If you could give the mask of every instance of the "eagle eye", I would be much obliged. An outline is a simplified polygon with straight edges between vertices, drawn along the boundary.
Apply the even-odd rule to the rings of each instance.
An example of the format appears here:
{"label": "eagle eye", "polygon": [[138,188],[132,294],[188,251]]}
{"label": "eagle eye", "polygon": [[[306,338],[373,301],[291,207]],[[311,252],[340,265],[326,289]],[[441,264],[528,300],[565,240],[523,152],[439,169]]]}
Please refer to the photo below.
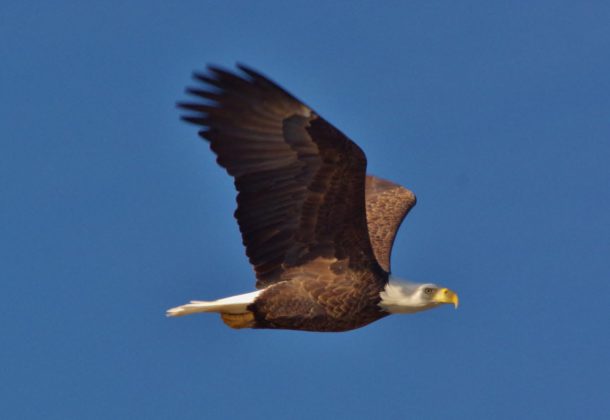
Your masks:
{"label": "eagle eye", "polygon": [[427,294],[431,294],[433,291],[433,289],[428,287],[429,288],[425,288],[424,291]]}

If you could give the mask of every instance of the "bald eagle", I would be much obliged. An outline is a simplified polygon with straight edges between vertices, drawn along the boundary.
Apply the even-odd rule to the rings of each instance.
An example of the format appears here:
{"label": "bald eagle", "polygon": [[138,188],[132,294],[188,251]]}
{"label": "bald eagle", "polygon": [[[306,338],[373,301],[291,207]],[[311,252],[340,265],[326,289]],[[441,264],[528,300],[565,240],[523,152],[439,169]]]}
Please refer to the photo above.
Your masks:
{"label": "bald eagle", "polygon": [[391,182],[366,174],[366,156],[356,144],[305,104],[264,76],[243,65],[238,65],[239,70],[230,71],[209,65],[207,74],[195,73],[194,77],[200,84],[187,90],[194,100],[177,105],[186,112],[182,119],[201,127],[200,136],[208,142],[220,165],[233,177],[237,193],[237,208],[234,215],[238,223],[247,255],[256,275],[256,291],[212,301],[195,301],[167,310],[168,317],[205,312],[219,313],[223,321],[232,328],[260,328],[336,332],[359,328],[393,313],[412,313],[451,303],[458,307],[458,298],[455,292],[431,283],[419,284],[390,276],[390,255],[396,233],[404,218],[416,202],[415,195],[407,189]]}

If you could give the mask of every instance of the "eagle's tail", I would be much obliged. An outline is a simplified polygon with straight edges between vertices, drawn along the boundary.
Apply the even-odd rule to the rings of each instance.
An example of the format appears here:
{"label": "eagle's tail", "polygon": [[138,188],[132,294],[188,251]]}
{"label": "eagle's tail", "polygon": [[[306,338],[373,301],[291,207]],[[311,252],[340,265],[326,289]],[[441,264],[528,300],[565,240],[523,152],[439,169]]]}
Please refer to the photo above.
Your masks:
{"label": "eagle's tail", "polygon": [[166,316],[171,317],[183,316],[186,315],[203,312],[216,312],[217,306],[215,302],[199,301],[191,301],[190,303],[176,307],[170,309],[166,311]]}
{"label": "eagle's tail", "polygon": [[215,312],[223,314],[240,314],[248,312],[247,307],[254,302],[257,297],[262,291],[260,290],[254,292],[233,296],[213,301],[192,301],[187,304],[169,309],[165,314],[169,317],[175,317],[197,313],[210,312]]}

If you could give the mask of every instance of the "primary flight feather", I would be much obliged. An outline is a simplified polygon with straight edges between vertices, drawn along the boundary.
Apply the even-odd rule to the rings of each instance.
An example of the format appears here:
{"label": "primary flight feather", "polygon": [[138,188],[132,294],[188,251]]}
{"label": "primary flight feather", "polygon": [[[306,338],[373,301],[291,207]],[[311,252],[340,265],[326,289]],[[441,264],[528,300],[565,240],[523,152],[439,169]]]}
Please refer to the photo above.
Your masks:
{"label": "primary flight feather", "polygon": [[397,230],[416,200],[413,192],[391,182],[366,174],[366,156],[356,144],[307,106],[273,82],[246,66],[238,65],[238,73],[210,66],[206,74],[194,74],[200,85],[186,90],[195,99],[178,105],[185,111],[184,120],[202,127],[199,135],[208,142],[220,165],[233,177],[238,194],[235,214],[248,258],[256,273],[256,291],[213,301],[196,301],[168,310],[168,317],[203,312],[218,312],[226,324],[234,328],[266,328],[320,331],[345,331],[361,327],[393,313],[413,313],[447,303],[459,304],[454,291],[430,283],[420,284],[390,277],[390,253]]}

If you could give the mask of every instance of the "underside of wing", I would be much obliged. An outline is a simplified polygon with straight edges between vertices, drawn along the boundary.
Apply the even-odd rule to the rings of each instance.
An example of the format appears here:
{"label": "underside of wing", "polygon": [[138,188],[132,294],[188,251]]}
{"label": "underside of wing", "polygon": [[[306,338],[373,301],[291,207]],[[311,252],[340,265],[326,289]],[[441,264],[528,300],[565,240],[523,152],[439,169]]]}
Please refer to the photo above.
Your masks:
{"label": "underside of wing", "polygon": [[416,203],[416,196],[409,190],[392,182],[367,174],[366,181],[366,204],[367,220],[369,235],[375,256],[379,264],[386,272],[390,272],[391,267],[390,262],[392,248],[396,234],[402,222],[410,210]]}
{"label": "underside of wing", "polygon": [[301,102],[265,77],[244,66],[239,66],[239,74],[210,66],[208,74],[196,74],[195,78],[204,84],[187,91],[197,99],[178,105],[189,112],[182,118],[203,127],[200,135],[211,144],[211,148],[217,155],[217,161],[233,177],[238,194],[236,215],[247,254],[256,271],[257,287],[261,288],[282,280],[285,272],[318,258],[344,261],[353,266],[376,264],[368,236],[364,195],[366,158],[358,146]]}

